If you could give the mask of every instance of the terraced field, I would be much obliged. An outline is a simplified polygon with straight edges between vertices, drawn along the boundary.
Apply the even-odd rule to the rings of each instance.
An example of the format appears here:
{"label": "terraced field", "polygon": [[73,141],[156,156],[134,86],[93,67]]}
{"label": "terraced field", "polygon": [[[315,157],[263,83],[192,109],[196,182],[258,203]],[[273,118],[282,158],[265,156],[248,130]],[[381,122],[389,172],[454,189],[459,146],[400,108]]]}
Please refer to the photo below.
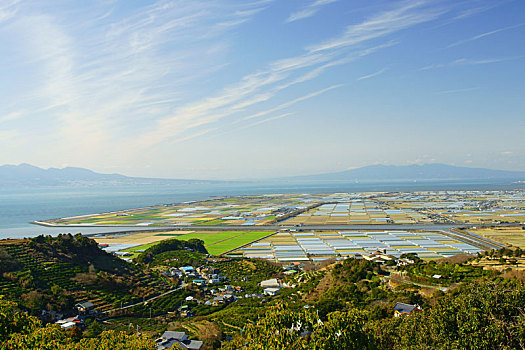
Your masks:
{"label": "terraced field", "polygon": [[[72,262],[60,262],[55,258],[49,257],[32,248],[29,240],[1,240],[0,247],[8,256],[10,260],[17,264],[13,271],[5,273],[0,276],[0,294],[9,299],[18,300],[28,293],[35,291],[44,294],[52,294],[53,288],[65,291],[73,296],[75,302],[80,302],[88,300],[94,303],[99,311],[105,311],[120,305],[142,300],[136,296],[135,297],[126,290],[104,288],[99,285],[86,285],[78,282],[75,277],[79,274],[85,274],[89,270],[87,265],[76,264]],[[168,284],[162,280],[138,270],[130,269],[125,273],[129,274],[128,278],[134,280],[136,287],[141,289],[144,296],[148,298],[170,288]]]}

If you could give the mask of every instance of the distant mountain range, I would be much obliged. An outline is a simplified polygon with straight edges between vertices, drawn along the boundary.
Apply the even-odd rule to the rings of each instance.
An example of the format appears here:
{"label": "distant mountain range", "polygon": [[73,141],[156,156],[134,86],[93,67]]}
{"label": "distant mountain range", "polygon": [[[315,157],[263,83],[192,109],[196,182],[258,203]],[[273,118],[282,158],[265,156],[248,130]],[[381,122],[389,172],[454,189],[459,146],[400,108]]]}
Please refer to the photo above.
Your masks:
{"label": "distant mountain range", "polygon": [[294,181],[366,181],[397,181],[432,180],[525,180],[525,171],[516,171],[496,170],[481,168],[474,168],[454,166],[443,164],[424,164],[422,165],[394,166],[380,165],[372,165],[344,171],[314,175],[299,176],[283,178],[279,180]]}
{"label": "distant mountain range", "polygon": [[[525,171],[511,171],[476,168],[460,167],[442,164],[426,164],[422,165],[396,166],[374,165],[338,172],[321,174],[290,177],[268,180],[260,180],[264,182],[272,181],[287,182],[363,182],[372,181],[378,182],[385,181],[449,180],[496,180],[521,181],[525,180]],[[21,187],[70,186],[113,185],[175,184],[224,183],[227,181],[201,180],[169,179],[130,177],[118,174],[101,174],[84,168],[68,167],[62,169],[54,168],[44,169],[27,164],[7,165],[0,166],[0,188]]]}
{"label": "distant mountain range", "polygon": [[161,184],[208,183],[214,183],[218,181],[204,180],[165,179],[153,178],[130,177],[118,174],[105,174],[97,173],[88,169],[73,167],[67,167],[62,169],[54,168],[44,169],[27,164],[21,164],[19,165],[6,165],[0,166],[0,188],[21,187],[71,186],[110,185],[130,185],[153,184]]}

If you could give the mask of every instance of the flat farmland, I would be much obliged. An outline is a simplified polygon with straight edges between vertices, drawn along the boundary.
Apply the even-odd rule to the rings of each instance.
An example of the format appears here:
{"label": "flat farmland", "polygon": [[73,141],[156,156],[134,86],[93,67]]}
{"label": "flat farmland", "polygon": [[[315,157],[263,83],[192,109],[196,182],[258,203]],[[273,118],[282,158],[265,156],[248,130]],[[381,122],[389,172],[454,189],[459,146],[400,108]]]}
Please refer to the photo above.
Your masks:
{"label": "flat farmland", "polygon": [[[175,238],[182,240],[199,239],[203,241],[206,248],[211,255],[218,255],[245,245],[269,235],[275,231],[225,231],[201,232],[189,231],[182,234],[178,231],[171,235],[167,233],[159,234],[150,234],[152,237],[146,237],[145,233],[132,234],[119,237],[112,240],[105,238],[95,238],[98,243],[118,243],[124,248],[119,251],[128,252],[137,252],[142,251],[166,239]],[[142,244],[137,244],[140,242],[146,242]]]}
{"label": "flat farmland", "polygon": [[311,260],[312,261],[320,261],[332,258],[349,256],[366,255],[379,251],[398,257],[406,253],[416,253],[421,259],[432,259],[451,256],[463,253],[474,254],[482,250],[474,246],[456,240],[437,232],[427,232],[395,230],[391,231],[315,231],[294,233],[290,232],[281,232],[235,251],[233,254],[251,258],[261,258],[278,262]]}
{"label": "flat farmland", "polygon": [[65,218],[36,221],[46,226],[108,226],[170,227],[175,226],[195,226],[197,230],[205,230],[205,226],[251,226],[253,230],[261,230],[256,227],[278,223],[285,225],[376,224],[409,224],[442,223],[488,224],[525,222],[525,191],[521,190],[511,191],[447,191],[352,193],[287,194],[217,197],[207,200],[168,204]]}
{"label": "flat farmland", "polygon": [[49,226],[145,226],[160,226],[164,227],[175,226],[205,226],[209,225],[218,226],[238,225],[257,226],[268,224],[282,216],[289,214],[320,202],[325,195],[277,195],[270,195],[227,197],[220,197],[208,200],[192,202],[162,205],[103,213],[97,213],[73,217],[45,220],[36,222]]}
{"label": "flat farmland", "polygon": [[525,249],[525,231],[520,227],[500,227],[498,228],[486,228],[474,230],[469,230],[469,232],[473,233],[497,242],[518,247]]}
{"label": "flat farmland", "polygon": [[170,238],[178,238],[176,237],[186,234],[194,232],[192,231],[183,231],[171,232],[165,231],[167,232],[142,232],[126,235],[107,235],[100,237],[95,237],[94,239],[97,243],[102,244],[134,244],[143,245],[161,241]]}

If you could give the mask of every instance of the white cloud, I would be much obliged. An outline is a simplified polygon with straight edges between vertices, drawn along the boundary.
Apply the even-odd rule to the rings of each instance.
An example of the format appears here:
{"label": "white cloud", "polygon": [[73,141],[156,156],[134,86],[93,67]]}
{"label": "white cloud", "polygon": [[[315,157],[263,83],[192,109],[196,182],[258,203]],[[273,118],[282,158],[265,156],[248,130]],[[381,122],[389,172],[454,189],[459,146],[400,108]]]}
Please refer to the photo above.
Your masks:
{"label": "white cloud", "polygon": [[455,66],[462,65],[481,65],[497,63],[521,59],[525,57],[525,56],[514,56],[516,57],[511,57],[489,58],[481,59],[463,58],[457,59],[451,62],[445,63],[434,64],[422,67],[418,70],[422,71],[427,70],[437,69]]}
{"label": "white cloud", "polygon": [[415,25],[436,19],[441,15],[447,12],[447,10],[436,8],[431,8],[425,7],[429,1],[417,1],[415,2],[409,2],[398,8],[380,13],[361,23],[348,26],[342,35],[317,45],[313,45],[309,48],[311,52],[321,52],[331,50],[339,49],[350,46],[369,40],[387,35]]}
{"label": "white cloud", "polygon": [[[305,53],[295,56],[275,61],[269,64],[267,68],[245,76],[237,83],[224,88],[220,93],[177,108],[168,116],[157,121],[155,128],[140,136],[138,144],[142,147],[150,147],[158,143],[181,134],[190,129],[212,123],[224,118],[235,116],[241,108],[246,108],[263,101],[267,102],[280,91],[294,85],[316,78],[327,68],[346,63],[373,53],[380,49],[396,45],[391,41],[387,43],[352,51],[353,46],[372,39],[377,39],[414,25],[435,19],[445,11],[441,9],[430,8],[426,7],[427,2],[419,1],[404,4],[400,7],[377,15],[357,25],[349,26],[343,35],[316,45],[307,48]],[[299,101],[291,100],[286,103],[251,115],[242,119],[246,120],[267,114]],[[309,71],[303,72],[308,67]]]}
{"label": "white cloud", "polygon": [[[17,50],[23,53],[27,69],[35,71],[29,90],[19,91],[19,97],[24,103],[12,99],[0,107],[1,122],[15,117],[28,120],[30,115],[38,115],[48,130],[41,131],[55,137],[41,136],[54,142],[49,152],[60,153],[71,161],[97,157],[97,153],[129,147],[133,139],[142,133],[152,121],[169,112],[188,95],[182,87],[198,82],[203,77],[225,66],[225,53],[228,49],[227,33],[262,11],[267,1],[239,4],[220,4],[215,1],[198,1],[174,3],[170,1],[159,1],[129,14],[115,13],[113,3],[102,3],[73,11],[50,10],[46,4],[13,3],[12,13],[16,13],[8,30],[19,38]],[[0,7],[0,13],[4,13],[5,7]],[[121,152],[114,152],[116,158]]]}
{"label": "white cloud", "polygon": [[[320,86],[331,86],[322,89],[308,85],[334,67],[345,65],[397,44],[387,37],[401,30],[434,20],[447,11],[440,7],[432,7],[432,1],[405,1],[388,6],[396,6],[345,28],[343,33],[296,50],[290,56],[269,61],[257,60],[223,77],[221,70],[233,63],[229,58],[236,30],[262,12],[271,1],[244,2],[207,0],[181,1],[166,1],[160,0],[136,9],[131,5],[128,12],[117,11],[117,2],[97,2],[78,8],[55,7],[51,4],[12,2],[9,33],[20,43],[20,63],[32,77],[23,89],[0,101],[0,122],[38,122],[32,132],[48,143],[40,148],[59,156],[57,162],[71,164],[105,162],[104,166],[129,163],[130,159],[143,159],[166,146],[211,134],[216,130],[222,131],[235,123],[240,127],[251,127],[294,114],[293,106],[342,86],[339,82],[346,82],[345,77]],[[316,11],[335,0],[317,0],[302,8]],[[358,81],[384,73],[385,68],[377,72],[361,76]],[[453,64],[476,64],[466,60]]]}
{"label": "white cloud", "polygon": [[321,7],[334,2],[339,1],[337,0],[317,0],[312,3],[308,5],[304,8],[298,11],[293,13],[287,18],[286,22],[292,22],[314,16],[321,8]]}
{"label": "white cloud", "polygon": [[379,75],[387,71],[387,68],[385,67],[380,70],[370,74],[362,76],[356,79],[359,80],[357,81],[368,79]]}
{"label": "white cloud", "polygon": [[248,120],[256,118],[284,109],[289,107],[300,102],[313,98],[329,91],[335,89],[339,88],[343,86],[342,84],[337,84],[308,94],[294,99],[287,102],[279,105],[271,109],[259,112],[255,114],[244,117],[242,120]]}
{"label": "white cloud", "polygon": [[518,23],[520,24],[505,27],[498,29],[486,32],[466,39],[455,42],[447,46],[447,48],[450,48],[464,44],[469,42],[478,40],[498,33],[521,27],[525,25],[525,23]]}
{"label": "white cloud", "polygon": [[17,10],[16,9],[16,5],[21,1],[19,0],[4,0],[0,5],[0,23],[1,23],[10,19],[16,15]]}

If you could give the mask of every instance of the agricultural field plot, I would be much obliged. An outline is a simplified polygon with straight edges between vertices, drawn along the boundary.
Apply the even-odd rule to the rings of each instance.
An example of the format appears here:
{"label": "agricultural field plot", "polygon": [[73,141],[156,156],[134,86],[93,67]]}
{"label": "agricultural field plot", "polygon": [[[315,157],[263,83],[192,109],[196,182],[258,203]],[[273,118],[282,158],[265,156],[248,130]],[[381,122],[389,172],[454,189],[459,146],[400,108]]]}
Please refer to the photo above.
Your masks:
{"label": "agricultural field plot", "polygon": [[525,210],[516,210],[494,209],[490,210],[477,211],[471,210],[461,210],[445,212],[441,212],[440,215],[450,218],[461,223],[480,224],[506,222],[517,223],[525,222]]}
{"label": "agricultural field plot", "polygon": [[479,261],[474,261],[470,262],[471,265],[476,266],[480,266],[486,269],[492,269],[500,271],[504,271],[510,269],[517,271],[525,271],[525,257],[514,258],[513,263],[509,262],[510,259],[505,259],[505,262],[503,263],[498,259],[490,259],[490,260],[485,257]]}
{"label": "agricultural field plot", "polygon": [[115,234],[96,236],[92,238],[101,245],[108,246],[105,250],[110,251],[116,251],[139,246],[149,245],[170,238],[176,238],[179,236],[194,232],[192,231],[175,231],[169,232],[140,232],[132,234],[115,235]]}
{"label": "agricultural field plot", "polygon": [[38,223],[54,226],[122,226],[160,227],[181,226],[259,226],[275,224],[294,225],[348,225],[455,223],[478,224],[482,223],[525,222],[525,190],[514,190],[512,191],[432,191],[407,193],[401,192],[393,192],[310,194],[241,196],[215,198],[208,200],[166,205],[66,218],[40,221]]}
{"label": "agricultural field plot", "polygon": [[326,195],[273,195],[247,196],[216,198],[204,201],[162,205],[158,206],[74,217],[40,221],[39,222],[47,225],[64,226],[141,226],[145,227],[166,226],[187,226],[192,225],[199,226],[214,225],[225,226],[232,225],[255,226],[273,223],[278,218],[319,203],[325,200]]}
{"label": "agricultural field plot", "polygon": [[[274,231],[221,231],[201,232],[189,231],[182,235],[180,231],[176,231],[171,236],[169,232],[160,234],[150,233],[151,237],[147,237],[144,241],[149,243],[141,244],[135,243],[142,239],[143,233],[131,234],[115,238],[119,240],[120,250],[110,246],[108,250],[117,251],[120,253],[128,252],[129,253],[137,253],[141,252],[165,239],[175,238],[182,240],[199,239],[203,241],[206,248],[211,255],[219,255],[229,251],[248,244],[274,233]],[[106,239],[101,239],[100,243],[109,241]],[[138,235],[139,238],[133,237]]]}
{"label": "agricultural field plot", "polygon": [[378,201],[369,199],[352,199],[347,202],[329,203],[321,205],[284,222],[283,223],[287,225],[318,225],[341,224],[369,225],[372,224],[404,224],[429,223],[433,221],[425,215],[418,212],[409,207],[405,208],[400,208],[392,205],[382,204]]}
{"label": "agricultural field plot", "polygon": [[482,251],[479,248],[453,239],[438,232],[381,231],[317,231],[315,232],[281,232],[233,252],[234,255],[241,255],[248,258],[260,258],[278,262],[295,261],[320,261],[332,258],[350,256],[365,255],[380,251],[390,255],[398,257],[406,253],[416,253],[421,258],[433,258],[448,257],[462,253],[468,253],[472,254]]}
{"label": "agricultural field plot", "polygon": [[473,230],[469,230],[469,233],[481,236],[497,242],[525,249],[525,230],[519,227],[500,227],[496,228],[486,228]]}
{"label": "agricultural field plot", "polygon": [[420,215],[425,215],[432,218],[439,223],[440,219],[461,223],[472,224],[488,224],[506,222],[513,223],[525,221],[525,194],[523,190],[515,190],[511,191],[448,191],[405,193],[388,194],[375,199],[382,205],[390,205],[402,209],[412,209]]}

